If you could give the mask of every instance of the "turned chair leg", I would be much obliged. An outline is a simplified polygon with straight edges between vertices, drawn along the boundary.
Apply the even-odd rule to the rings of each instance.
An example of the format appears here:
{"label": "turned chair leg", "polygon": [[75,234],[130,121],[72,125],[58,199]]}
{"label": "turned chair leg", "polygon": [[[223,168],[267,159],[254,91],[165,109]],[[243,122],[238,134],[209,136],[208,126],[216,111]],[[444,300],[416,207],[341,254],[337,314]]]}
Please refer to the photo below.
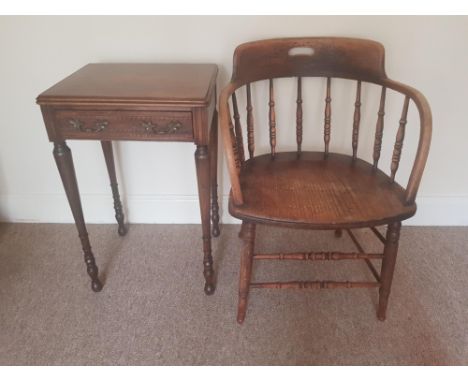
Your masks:
{"label": "turned chair leg", "polygon": [[399,239],[401,226],[401,222],[396,222],[388,225],[386,237],[386,242],[384,250],[384,257],[382,262],[381,275],[381,286],[379,290],[379,303],[377,315],[378,319],[382,321],[386,320],[386,312],[388,303],[396,260],[398,249]]}
{"label": "turned chair leg", "polygon": [[238,234],[238,237],[242,239],[245,231],[245,225],[243,224],[241,224],[241,227]]}
{"label": "turned chair leg", "polygon": [[243,222],[241,232],[242,230],[243,248],[241,256],[240,269],[239,294],[237,321],[241,325],[245,318],[247,306],[248,296],[251,278],[252,270],[253,256],[255,236],[255,230],[256,228],[255,224]]}

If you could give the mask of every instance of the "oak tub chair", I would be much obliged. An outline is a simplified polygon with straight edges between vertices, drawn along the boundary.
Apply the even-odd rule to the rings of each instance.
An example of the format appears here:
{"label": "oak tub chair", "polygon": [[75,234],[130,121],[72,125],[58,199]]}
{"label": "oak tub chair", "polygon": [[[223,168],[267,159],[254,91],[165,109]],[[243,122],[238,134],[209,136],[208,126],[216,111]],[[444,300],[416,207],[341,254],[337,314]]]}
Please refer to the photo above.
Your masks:
{"label": "oak tub chair", "polygon": [[[302,289],[379,287],[379,299],[377,315],[379,320],[385,320],[398,247],[401,222],[416,214],[415,200],[428,154],[431,137],[432,119],[429,104],[419,91],[387,78],[384,67],[384,47],[379,43],[369,40],[346,38],[285,38],[248,42],[237,47],[234,53],[232,79],[219,96],[219,120],[231,183],[229,214],[243,221],[239,236],[244,240],[241,258],[237,322],[243,323],[246,312],[249,288],[283,288]],[[360,259],[365,261],[376,279],[371,282],[329,281],[303,281],[251,283],[252,261],[265,259],[288,260],[343,260]],[[333,230],[338,238],[345,229],[357,247],[357,252],[254,253],[256,224],[275,225],[291,228]],[[331,78],[354,80],[356,88],[352,126],[352,153],[347,155],[330,152],[331,122]],[[303,77],[323,77],[326,84],[323,137],[324,149],[319,152],[304,151],[302,147],[303,131],[303,111],[302,82]],[[281,152],[277,150],[274,79],[289,77],[297,78],[297,91],[295,125],[297,149],[292,152]],[[361,87],[363,83],[370,83],[381,87],[373,150],[373,164],[357,157],[361,114]],[[403,95],[403,106],[394,145],[389,176],[378,168],[384,127],[385,104],[387,88]],[[263,106],[268,108],[268,120],[270,153],[255,156],[254,125],[251,84],[258,81],[269,81],[269,99]],[[410,101],[416,106],[420,121],[419,141],[408,182],[405,189],[394,180],[399,166]],[[365,253],[351,228],[370,228],[384,245],[383,253]],[[243,135],[236,94],[242,90],[246,96],[246,138]],[[375,228],[387,224],[386,238]],[[380,275],[373,264],[376,259],[382,261]]]}

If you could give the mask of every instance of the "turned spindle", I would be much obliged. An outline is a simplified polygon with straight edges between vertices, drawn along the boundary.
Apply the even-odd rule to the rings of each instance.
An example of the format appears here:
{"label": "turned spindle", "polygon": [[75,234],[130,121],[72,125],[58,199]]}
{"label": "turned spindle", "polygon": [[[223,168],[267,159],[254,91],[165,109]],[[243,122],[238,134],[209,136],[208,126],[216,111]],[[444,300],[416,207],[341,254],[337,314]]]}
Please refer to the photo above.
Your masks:
{"label": "turned spindle", "polygon": [[398,169],[402,150],[403,142],[405,135],[405,131],[407,120],[407,116],[409,104],[409,98],[407,95],[405,98],[401,116],[399,123],[399,127],[397,133],[392,157],[391,170],[391,177],[392,181],[394,181],[396,173]]}
{"label": "turned spindle", "polygon": [[297,98],[296,102],[297,106],[296,115],[296,130],[297,150],[299,154],[301,151],[302,142],[303,128],[303,119],[302,102],[303,104],[302,95],[302,78],[298,76],[297,83]]}
{"label": "turned spindle", "polygon": [[270,138],[271,154],[273,158],[275,156],[276,144],[276,126],[275,107],[274,94],[273,81],[271,78],[269,81],[269,126]]}
{"label": "turned spindle", "polygon": [[382,259],[383,255],[379,253],[373,253],[353,252],[349,253],[339,252],[298,252],[294,253],[276,253],[254,254],[254,260],[287,260],[310,261],[328,261],[351,260],[374,259]]}
{"label": "turned spindle", "polygon": [[275,289],[327,289],[350,288],[371,288],[380,287],[381,284],[378,282],[362,282],[340,281],[292,281],[290,282],[275,282],[255,283],[251,283],[250,287],[254,288]]}
{"label": "turned spindle", "polygon": [[325,101],[326,103],[325,109],[324,126],[324,132],[325,152],[325,156],[327,156],[329,152],[329,147],[331,128],[331,79],[329,76],[327,79],[327,88]]}
{"label": "turned spindle", "polygon": [[383,134],[384,124],[385,107],[386,91],[386,87],[383,86],[381,92],[380,102],[376,127],[374,147],[373,160],[373,167],[377,169],[378,162],[380,158]]}
{"label": "turned spindle", "polygon": [[356,159],[357,157],[358,142],[359,136],[360,121],[361,113],[360,115],[361,99],[361,81],[357,81],[356,97],[355,104],[353,123],[352,139],[353,159]]}
{"label": "turned spindle", "polygon": [[251,89],[250,84],[249,82],[246,86],[247,98],[247,105],[246,109],[247,113],[247,136],[248,144],[249,158],[253,158],[254,154],[254,122],[252,110],[253,112],[253,110],[251,98]]}
{"label": "turned spindle", "polygon": [[235,135],[236,139],[237,147],[238,154],[241,165],[244,163],[245,159],[242,130],[240,121],[240,117],[238,108],[236,95],[233,91],[232,98],[233,109],[234,123]]}
{"label": "turned spindle", "polygon": [[240,171],[241,165],[241,164],[238,152],[237,143],[236,137],[234,131],[234,126],[232,122],[232,119],[229,107],[228,110],[229,134],[233,150],[235,165],[238,172]]}

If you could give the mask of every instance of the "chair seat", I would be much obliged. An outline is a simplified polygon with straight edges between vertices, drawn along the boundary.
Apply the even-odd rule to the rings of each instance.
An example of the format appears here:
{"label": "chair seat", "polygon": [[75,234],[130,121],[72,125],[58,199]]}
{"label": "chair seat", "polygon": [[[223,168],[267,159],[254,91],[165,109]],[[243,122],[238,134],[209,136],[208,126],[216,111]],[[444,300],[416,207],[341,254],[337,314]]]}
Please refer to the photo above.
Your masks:
{"label": "chair seat", "polygon": [[302,152],[300,156],[295,152],[276,153],[273,159],[270,154],[258,156],[245,162],[240,174],[240,182],[244,200],[244,205],[236,206],[230,197],[229,210],[232,215],[240,219],[256,222],[300,226],[322,229],[353,228],[381,225],[411,217],[416,211],[416,204],[404,205],[404,189],[381,171],[373,169],[372,165],[360,159],[353,160],[350,156],[330,153],[325,160],[323,152]]}

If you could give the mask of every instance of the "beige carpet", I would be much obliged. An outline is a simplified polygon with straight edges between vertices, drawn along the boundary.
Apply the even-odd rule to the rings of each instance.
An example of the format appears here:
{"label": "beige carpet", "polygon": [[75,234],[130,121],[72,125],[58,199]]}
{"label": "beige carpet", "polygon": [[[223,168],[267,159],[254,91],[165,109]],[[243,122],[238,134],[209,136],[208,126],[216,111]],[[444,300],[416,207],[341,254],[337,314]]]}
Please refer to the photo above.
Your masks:
{"label": "beige carpet", "polygon": [[[91,291],[74,225],[32,224],[1,224],[0,229],[0,365],[138,364],[153,365],[204,364],[244,365],[385,364],[468,364],[468,228],[424,228],[404,227],[387,319],[383,324],[376,319],[377,290],[351,290],[297,291],[252,290],[245,323],[241,326],[235,323],[240,242],[237,236],[238,226],[223,226],[221,236],[213,242],[218,281],[215,296],[204,296],[203,287],[200,227],[195,225],[133,225],[125,238],[119,238],[113,225],[89,225],[89,232],[105,286],[99,295]],[[306,263],[302,262],[264,262],[255,265],[255,280],[360,279],[373,280],[364,262]],[[298,231],[258,228],[257,250],[353,250],[350,238],[335,239],[332,232]],[[367,250],[380,249],[379,241],[368,231],[357,231]]]}

